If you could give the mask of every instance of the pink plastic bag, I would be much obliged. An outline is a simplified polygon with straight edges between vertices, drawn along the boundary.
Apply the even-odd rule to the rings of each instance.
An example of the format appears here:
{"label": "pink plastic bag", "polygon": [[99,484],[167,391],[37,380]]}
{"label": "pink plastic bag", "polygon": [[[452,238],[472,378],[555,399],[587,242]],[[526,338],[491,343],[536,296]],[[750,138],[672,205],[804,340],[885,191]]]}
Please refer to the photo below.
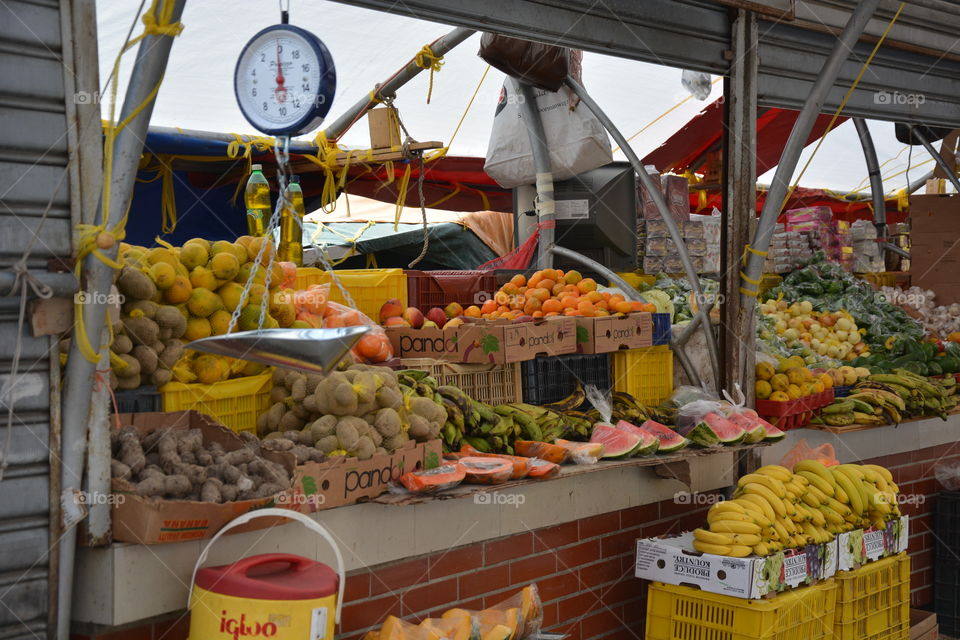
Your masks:
{"label": "pink plastic bag", "polygon": [[806,440],[802,439],[785,455],[780,464],[788,469],[792,469],[796,463],[805,460],[816,460],[820,462],[825,466],[833,466],[839,464],[834,448],[831,444],[826,443],[814,448],[810,447]]}

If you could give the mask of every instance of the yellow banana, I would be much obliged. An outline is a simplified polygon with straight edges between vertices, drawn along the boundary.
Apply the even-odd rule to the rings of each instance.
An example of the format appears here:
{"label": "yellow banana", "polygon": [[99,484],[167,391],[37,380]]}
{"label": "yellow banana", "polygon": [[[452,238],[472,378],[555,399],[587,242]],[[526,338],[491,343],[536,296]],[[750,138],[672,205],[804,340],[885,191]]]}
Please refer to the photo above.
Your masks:
{"label": "yellow banana", "polygon": [[707,521],[711,523],[720,520],[725,520],[747,522],[756,522],[751,514],[746,514],[729,511],[715,512],[710,511],[707,516]]}
{"label": "yellow banana", "polygon": [[773,552],[770,545],[764,542],[760,542],[753,546],[753,552],[754,554],[762,557],[768,555]]}
{"label": "yellow banana", "polygon": [[745,512],[744,507],[732,500],[724,500],[726,501],[719,502],[711,506],[708,513],[716,513],[729,511],[744,514]]}
{"label": "yellow banana", "polygon": [[849,497],[844,489],[838,483],[834,488],[834,498],[840,502],[849,505],[850,501]]}
{"label": "yellow banana", "polygon": [[725,555],[732,557],[746,557],[752,554],[752,549],[750,546],[742,545],[731,545],[729,553]]}
{"label": "yellow banana", "polygon": [[760,535],[752,534],[732,534],[733,544],[749,546],[751,547],[759,543],[763,540]]}
{"label": "yellow banana", "polygon": [[824,527],[826,524],[826,519],[824,514],[817,508],[810,507],[806,505],[802,505],[803,507],[811,517],[810,521],[814,526],[819,527]]}
{"label": "yellow banana", "polygon": [[726,533],[759,534],[761,529],[758,525],[753,523],[722,520],[710,524],[710,530],[715,532]]}
{"label": "yellow banana", "polygon": [[897,484],[889,480],[888,485],[889,490],[895,493],[899,494],[899,488]]}
{"label": "yellow banana", "polygon": [[875,528],[883,531],[886,527],[886,522],[881,518],[877,518],[872,521],[871,525]]}
{"label": "yellow banana", "polygon": [[808,492],[812,494],[815,499],[822,505],[827,505],[829,500],[829,496],[824,493],[814,486],[807,487]]}
{"label": "yellow banana", "polygon": [[804,460],[795,464],[793,469],[794,473],[801,473],[805,471],[810,472],[818,476],[828,483],[833,484],[830,472],[823,464],[815,460]]}
{"label": "yellow banana", "polygon": [[788,493],[791,492],[796,496],[801,496],[807,491],[806,487],[799,484],[791,481],[783,484]]}
{"label": "yellow banana", "polygon": [[859,480],[864,480],[865,476],[863,471],[859,465],[851,464],[843,464],[833,467],[836,469],[841,469],[849,476],[847,477],[855,478]]}
{"label": "yellow banana", "polygon": [[756,473],[752,473],[741,477],[738,482],[738,486],[742,488],[749,483],[757,483],[767,487],[771,491],[779,498],[782,499],[786,496],[786,490],[783,484],[777,479],[771,476]]}
{"label": "yellow banana", "polygon": [[838,484],[844,491],[847,495],[852,510],[854,514],[859,515],[863,514],[865,510],[865,506],[863,503],[863,497],[858,487],[854,485],[850,477],[846,475],[842,469],[834,468],[832,472]]}
{"label": "yellow banana", "polygon": [[893,482],[893,478],[891,472],[886,468],[879,465],[869,464],[862,465],[862,467],[869,469],[882,476],[887,483]]}
{"label": "yellow banana", "polygon": [[757,469],[755,473],[769,475],[776,478],[782,482],[790,481],[793,474],[785,467],[778,465],[766,465]]}
{"label": "yellow banana", "polygon": [[792,474],[791,481],[795,483],[800,486],[805,487],[809,486],[810,482],[807,478],[800,474]]}
{"label": "yellow banana", "polygon": [[837,512],[841,517],[845,517],[847,515],[851,513],[850,508],[846,505],[837,500],[832,498],[828,498],[828,502],[827,506]]}
{"label": "yellow banana", "polygon": [[830,497],[834,496],[834,482],[831,475],[831,481],[827,482],[823,477],[811,471],[800,471],[797,476],[807,481],[810,486],[814,486],[824,494]]}
{"label": "yellow banana", "polygon": [[776,514],[781,517],[786,515],[787,511],[783,501],[776,496],[767,486],[756,483],[748,483],[743,487],[744,493],[749,494],[757,495],[766,500]]}
{"label": "yellow banana", "polygon": [[814,508],[818,508],[821,504],[820,500],[816,496],[810,489],[816,490],[816,487],[809,487],[807,492],[801,496],[802,503],[806,505]]}
{"label": "yellow banana", "polygon": [[785,543],[789,541],[791,535],[779,521],[773,521],[773,527],[777,535],[778,540]]}
{"label": "yellow banana", "polygon": [[721,545],[706,543],[694,538],[693,545],[696,550],[705,553],[727,556],[731,551],[731,545]]}
{"label": "yellow banana", "polygon": [[841,525],[844,521],[841,515],[829,506],[821,506],[820,510],[826,521],[832,525],[837,526]]}
{"label": "yellow banana", "polygon": [[782,525],[791,536],[796,534],[799,530],[798,525],[789,518],[785,517],[780,520],[780,522]]}
{"label": "yellow banana", "polygon": [[721,545],[729,545],[733,544],[733,538],[734,534],[727,534],[719,533],[701,528],[693,530],[694,539],[703,543]]}
{"label": "yellow banana", "polygon": [[794,535],[792,538],[794,547],[801,547],[806,546],[809,542],[807,536],[806,536],[799,533]]}
{"label": "yellow banana", "polygon": [[772,522],[776,520],[780,514],[777,514],[769,502],[762,496],[756,494],[746,493],[737,498],[740,500],[750,504],[762,510],[763,514]]}

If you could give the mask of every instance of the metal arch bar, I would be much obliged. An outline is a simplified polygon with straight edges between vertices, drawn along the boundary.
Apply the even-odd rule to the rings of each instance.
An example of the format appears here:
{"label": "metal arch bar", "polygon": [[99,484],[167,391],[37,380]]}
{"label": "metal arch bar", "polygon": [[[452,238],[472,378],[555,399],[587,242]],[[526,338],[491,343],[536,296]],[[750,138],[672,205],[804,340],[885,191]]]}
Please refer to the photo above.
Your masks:
{"label": "metal arch bar", "polygon": [[919,128],[910,123],[911,136],[916,138],[933,158],[936,163],[946,174],[948,178],[956,190],[960,193],[960,179],[957,177],[955,169],[951,168],[932,144],[923,134]]}
{"label": "metal arch bar", "polygon": [[[147,99],[164,76],[174,36],[150,34],[140,42],[118,121],[127,118],[141,105],[145,105],[117,135],[113,145],[114,163],[111,175],[104,177],[111,182],[112,197],[109,210],[100,210],[98,217],[110,229],[121,220],[131,200],[137,169],[155,102]],[[64,376],[65,385],[62,403],[61,486],[62,496],[81,488],[88,432],[89,422],[97,363],[88,361],[73,339]],[[81,308],[88,335],[99,341],[105,322],[104,304],[97,301],[110,291],[114,273],[110,266],[91,255],[84,260],[83,269],[92,301]],[[56,638],[66,640],[70,634],[76,539],[76,530],[64,532],[57,545],[59,568]],[[173,0],[173,9],[169,18],[170,22],[179,22],[186,0]],[[117,246],[103,252],[111,259],[116,259],[118,250]],[[154,15],[158,23],[164,21],[162,16]],[[163,9],[158,5],[156,13]]]}
{"label": "metal arch bar", "polygon": [[881,173],[874,143],[866,121],[862,118],[854,118],[853,120],[862,148],[868,171],[868,175],[871,187],[871,193],[875,225],[880,243],[881,249],[885,249],[890,244],[885,242],[887,236],[886,231],[886,207]]}
{"label": "metal arch bar", "polygon": [[698,304],[698,313],[701,317],[702,325],[714,374],[714,378],[719,386],[721,379],[717,346],[711,327],[698,276],[690,258],[675,220],[671,216],[659,187],[653,183],[640,160],[626,139],[606,114],[585,90],[583,86],[572,77],[567,76],[566,83],[601,122],[630,161],[644,186],[653,198],[659,212],[668,228],[672,239],[679,252],[686,274],[689,280]]}
{"label": "metal arch bar", "polygon": [[[348,109],[323,131],[329,141],[334,141],[340,138],[348,128],[368,111],[376,106],[384,96],[393,96],[398,89],[425,70],[412,61],[382,84],[377,85],[369,94]],[[428,45],[436,56],[442,56],[477,32],[473,29],[458,27]]]}
{"label": "metal arch bar", "polygon": [[[861,0],[852,13],[840,36],[835,42],[832,49],[803,105],[784,148],[761,213],[748,261],[744,271],[746,278],[756,281],[761,275],[765,253],[769,248],[776,220],[782,207],[788,188],[788,184],[794,173],[801,154],[814,123],[820,112],[827,96],[835,83],[841,68],[879,4],[879,0]],[[742,306],[752,309],[753,297],[746,294],[741,294]]]}
{"label": "metal arch bar", "polygon": [[538,269],[552,268],[552,252],[554,241],[555,214],[554,183],[550,156],[546,141],[546,136],[541,116],[536,106],[536,99],[530,86],[515,78],[511,78],[517,93],[523,98],[519,105],[522,120],[526,129],[531,147],[535,173],[535,183],[537,195],[535,205],[538,221]]}

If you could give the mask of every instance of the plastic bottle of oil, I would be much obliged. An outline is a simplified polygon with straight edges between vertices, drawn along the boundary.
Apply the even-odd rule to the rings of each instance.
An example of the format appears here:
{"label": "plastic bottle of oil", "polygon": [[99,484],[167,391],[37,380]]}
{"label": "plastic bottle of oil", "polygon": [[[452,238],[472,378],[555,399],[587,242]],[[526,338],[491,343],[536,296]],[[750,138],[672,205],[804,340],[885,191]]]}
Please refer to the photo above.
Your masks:
{"label": "plastic bottle of oil", "polygon": [[298,266],[302,266],[303,257],[302,228],[305,211],[303,195],[299,182],[299,176],[293,175],[283,194],[286,202],[281,212],[280,225],[280,238],[278,250],[278,258],[283,261],[293,262]]}
{"label": "plastic bottle of oil", "polygon": [[269,184],[262,171],[262,165],[255,163],[252,167],[252,173],[245,187],[245,203],[247,214],[248,234],[255,237],[261,237],[265,235],[267,225],[271,216],[272,209]]}

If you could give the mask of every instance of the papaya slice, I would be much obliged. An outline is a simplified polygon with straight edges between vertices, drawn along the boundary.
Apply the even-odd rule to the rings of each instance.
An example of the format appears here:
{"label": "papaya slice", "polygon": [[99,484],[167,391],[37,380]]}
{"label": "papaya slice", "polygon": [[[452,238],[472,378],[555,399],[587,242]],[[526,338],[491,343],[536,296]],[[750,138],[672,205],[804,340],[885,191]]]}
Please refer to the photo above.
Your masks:
{"label": "papaya slice", "polygon": [[483,457],[492,457],[499,458],[510,461],[513,465],[513,471],[509,479],[520,479],[526,477],[529,470],[530,462],[529,458],[504,454],[487,453],[481,452],[468,444],[463,444],[459,454],[463,455]]}
{"label": "papaya slice", "polygon": [[[444,464],[431,470],[423,470],[406,473],[400,476],[399,481],[407,490],[416,493],[432,493],[450,489],[460,484],[466,478],[466,470],[458,462]],[[393,639],[383,638],[383,640],[395,640]]]}
{"label": "papaya slice", "polygon": [[499,625],[485,626],[481,625],[480,636],[481,640],[510,640],[515,636],[512,630],[508,627],[504,625]]}
{"label": "papaya slice", "polygon": [[532,458],[538,458],[556,464],[561,464],[567,460],[570,455],[570,451],[562,446],[544,442],[534,441],[516,440],[514,443],[514,450],[521,456]]}
{"label": "papaya slice", "polygon": [[385,620],[381,627],[378,640],[407,640],[405,631],[403,627],[410,624],[394,616],[390,615]]}
{"label": "papaya slice", "polygon": [[454,625],[454,632],[449,636],[450,640],[477,640],[479,637],[479,626],[474,618],[469,611],[458,608],[448,610],[442,614],[441,619]]}
{"label": "papaya slice", "polygon": [[471,636],[473,631],[473,624],[469,614],[465,617],[461,615],[456,615],[449,618],[428,618],[422,621],[419,626],[425,631],[428,637],[423,640],[471,640]]}
{"label": "papaya slice", "polygon": [[509,632],[508,638],[516,638],[518,630],[522,629],[522,623],[521,610],[517,608],[502,609],[496,608],[482,610],[476,614],[480,626],[482,639],[485,635],[485,631],[489,631],[496,627],[501,626],[506,628]]}
{"label": "papaya slice", "polygon": [[560,465],[537,458],[531,458],[530,467],[527,477],[537,479],[549,479],[557,476],[560,471]]}
{"label": "papaya slice", "polygon": [[513,464],[509,461],[501,459],[475,456],[468,456],[459,459],[458,464],[465,469],[465,483],[490,485],[501,484],[509,480],[514,470]]}

